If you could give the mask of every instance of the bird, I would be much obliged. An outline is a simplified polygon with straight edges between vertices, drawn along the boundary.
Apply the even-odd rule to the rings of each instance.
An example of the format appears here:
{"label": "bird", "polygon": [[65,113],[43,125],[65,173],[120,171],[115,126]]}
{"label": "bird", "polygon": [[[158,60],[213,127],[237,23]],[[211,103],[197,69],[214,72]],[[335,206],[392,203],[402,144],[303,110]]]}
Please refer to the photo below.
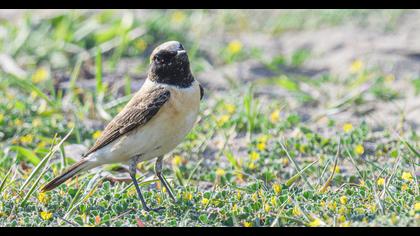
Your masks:
{"label": "bird", "polygon": [[169,41],[159,45],[152,51],[146,80],[142,86],[125,106],[105,127],[100,136],[87,152],[83,154],[81,159],[41,188],[41,192],[52,190],[67,180],[80,173],[105,164],[118,163],[128,163],[129,174],[136,189],[138,197],[142,204],[143,209],[147,211],[160,211],[164,207],[152,208],[147,205],[136,178],[137,163],[147,161],[156,158],[155,167],[155,173],[171,198],[176,202],[174,195],[166,179],[162,174],[163,162],[163,157],[181,143],[195,124],[198,117],[200,104],[204,94],[204,89],[191,73],[190,64],[187,52],[179,41]]}

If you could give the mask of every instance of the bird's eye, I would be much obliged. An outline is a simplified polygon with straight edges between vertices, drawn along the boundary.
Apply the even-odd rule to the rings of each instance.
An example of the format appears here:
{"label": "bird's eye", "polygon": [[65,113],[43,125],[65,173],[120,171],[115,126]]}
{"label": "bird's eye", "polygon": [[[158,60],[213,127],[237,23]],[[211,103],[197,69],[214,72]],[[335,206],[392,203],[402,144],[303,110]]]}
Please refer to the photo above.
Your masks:
{"label": "bird's eye", "polygon": [[180,49],[183,50],[184,50],[184,48],[182,44],[180,44]]}
{"label": "bird's eye", "polygon": [[163,63],[171,61],[175,56],[177,53],[178,52],[168,51],[161,51],[155,55],[154,60],[159,63]]}
{"label": "bird's eye", "polygon": [[157,62],[164,62],[164,59],[161,57],[157,55],[154,57],[154,60]]}

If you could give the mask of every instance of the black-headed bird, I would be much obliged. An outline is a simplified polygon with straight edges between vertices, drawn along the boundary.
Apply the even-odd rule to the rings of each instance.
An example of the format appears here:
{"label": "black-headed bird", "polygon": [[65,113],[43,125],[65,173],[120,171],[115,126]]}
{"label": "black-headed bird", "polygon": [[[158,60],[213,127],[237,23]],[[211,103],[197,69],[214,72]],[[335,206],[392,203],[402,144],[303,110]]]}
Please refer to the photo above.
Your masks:
{"label": "black-headed bird", "polygon": [[93,146],[84,154],[82,159],[73,165],[63,173],[46,184],[40,191],[50,191],[75,175],[101,165],[113,163],[129,163],[129,172],[143,207],[146,211],[153,210],[157,211],[164,208],[148,208],[136,179],[136,170],[137,163],[157,158],[154,171],[172,199],[176,200],[165,178],[162,174],[162,161],[164,156],[178,145],[190,131],[195,124],[199,111],[200,100],[203,96],[203,88],[194,77],[191,72],[187,53],[182,44],[176,41],[169,41],[155,48],[150,57],[150,64],[147,78],[141,88],[126,105],[120,113],[116,115],[113,119],[105,128]]}

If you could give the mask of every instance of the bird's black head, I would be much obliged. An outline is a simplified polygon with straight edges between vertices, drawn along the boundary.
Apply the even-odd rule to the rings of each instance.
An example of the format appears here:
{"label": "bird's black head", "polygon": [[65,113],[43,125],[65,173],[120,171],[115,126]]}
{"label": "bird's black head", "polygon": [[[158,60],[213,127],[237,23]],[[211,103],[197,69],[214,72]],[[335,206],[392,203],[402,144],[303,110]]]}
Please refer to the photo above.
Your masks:
{"label": "bird's black head", "polygon": [[150,57],[150,67],[148,76],[150,80],[162,83],[179,86],[180,87],[189,87],[194,79],[191,73],[189,61],[187,53],[182,44],[176,41],[170,41],[162,44],[155,48],[152,53]]}

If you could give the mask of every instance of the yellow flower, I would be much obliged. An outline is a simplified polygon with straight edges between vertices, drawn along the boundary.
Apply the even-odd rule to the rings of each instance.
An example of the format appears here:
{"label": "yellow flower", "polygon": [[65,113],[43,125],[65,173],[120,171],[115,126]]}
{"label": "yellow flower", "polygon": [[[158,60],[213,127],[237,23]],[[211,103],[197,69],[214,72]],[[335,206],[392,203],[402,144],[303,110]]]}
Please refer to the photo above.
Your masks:
{"label": "yellow flower", "polygon": [[340,196],[340,203],[344,205],[346,204],[348,200],[346,196],[342,196],[341,198]]}
{"label": "yellow flower", "polygon": [[269,212],[271,208],[269,204],[266,203],[264,206],[264,210],[265,212]]}
{"label": "yellow flower", "polygon": [[225,170],[221,168],[218,168],[216,171],[216,175],[219,176],[224,176],[225,174]]}
{"label": "yellow flower", "polygon": [[23,121],[19,119],[16,119],[14,122],[15,126],[22,126],[23,125]]}
{"label": "yellow flower", "polygon": [[33,100],[34,99],[38,97],[38,95],[35,91],[31,91],[30,96]]}
{"label": "yellow flower", "polygon": [[357,145],[355,148],[355,152],[359,155],[362,155],[364,153],[364,149],[363,145],[359,145],[361,144]]}
{"label": "yellow flower", "polygon": [[408,189],[408,185],[405,183],[403,183],[401,189],[402,191],[406,191]]}
{"label": "yellow flower", "polygon": [[70,129],[75,127],[75,123],[70,121],[70,122],[67,123],[67,127],[70,128]]}
{"label": "yellow flower", "polygon": [[323,223],[318,219],[316,219],[312,221],[308,224],[310,227],[317,227],[321,225]]}
{"label": "yellow flower", "polygon": [[171,21],[178,24],[183,22],[185,20],[186,16],[186,14],[184,12],[180,11],[174,11],[172,15],[171,16]]}
{"label": "yellow flower", "polygon": [[239,201],[242,197],[241,192],[238,191],[237,194],[237,198]]}
{"label": "yellow flower", "polygon": [[43,203],[41,204],[46,204],[49,200],[48,196],[46,195],[48,194],[43,193],[39,193],[37,198],[39,202]]}
{"label": "yellow flower", "polygon": [[257,142],[262,143],[267,143],[269,137],[267,136],[269,135],[260,135],[262,136],[258,137]]}
{"label": "yellow flower", "polygon": [[343,214],[343,215],[347,213],[348,210],[344,207],[343,206],[339,208],[338,212],[339,214]]}
{"label": "yellow flower", "polygon": [[41,100],[41,103],[38,107],[37,113],[40,114],[42,114],[47,111],[48,107],[48,105],[46,101],[45,100]]}
{"label": "yellow flower", "polygon": [[339,166],[335,166],[335,170],[333,165],[330,169],[331,172],[335,171],[335,173],[340,173],[340,167]]}
{"label": "yellow flower", "polygon": [[364,214],[365,213],[365,209],[361,207],[358,207],[353,210],[355,211],[359,214]]}
{"label": "yellow flower", "polygon": [[251,162],[248,166],[248,168],[252,170],[256,168],[255,164],[253,163],[255,162]]}
{"label": "yellow flower", "polygon": [[230,54],[235,54],[239,53],[242,49],[242,44],[241,42],[237,40],[234,40],[232,41],[228,44],[227,49]]}
{"label": "yellow flower", "polygon": [[247,222],[247,221],[243,223],[243,226],[246,227],[252,227],[253,226],[252,222]]}
{"label": "yellow flower", "polygon": [[33,139],[33,135],[29,134],[28,135],[22,136],[20,139],[21,143],[25,144],[32,143]]}
{"label": "yellow flower", "polygon": [[270,115],[270,121],[273,123],[275,123],[279,121],[280,119],[280,110],[277,109],[273,111]]}
{"label": "yellow flower", "polygon": [[301,145],[300,146],[299,150],[301,153],[305,153],[307,149],[307,146],[303,144]]}
{"label": "yellow flower", "polygon": [[344,227],[350,227],[351,226],[350,222],[346,221],[347,222],[344,222],[339,226]]}
{"label": "yellow flower", "polygon": [[270,198],[270,201],[273,206],[276,206],[277,204],[277,200],[274,196]]}
{"label": "yellow flower", "polygon": [[254,151],[253,150],[250,154],[250,157],[252,161],[254,161],[258,160],[260,156],[259,153],[258,153]]}
{"label": "yellow flower", "polygon": [[228,115],[222,115],[217,121],[217,125],[220,127],[224,125],[228,120],[229,122],[230,116]]}
{"label": "yellow flower", "polygon": [[201,205],[206,205],[210,202],[209,199],[205,198],[203,198],[201,202],[203,204]]}
{"label": "yellow flower", "polygon": [[172,164],[173,166],[177,166],[181,165],[182,161],[182,157],[179,155],[175,155],[172,160]]}
{"label": "yellow flower", "polygon": [[145,40],[144,39],[140,39],[135,42],[135,46],[138,50],[142,52],[147,48],[147,44]]}
{"label": "yellow flower", "polygon": [[351,65],[350,68],[350,72],[352,73],[356,73],[361,71],[363,67],[363,62],[361,60],[357,59],[358,60],[354,60]]}
{"label": "yellow flower", "polygon": [[226,111],[230,114],[233,114],[236,110],[236,109],[235,105],[231,104],[225,104]]}
{"label": "yellow flower", "polygon": [[193,197],[192,193],[189,192],[185,192],[184,195],[184,199],[189,200],[187,201],[191,201],[193,198]]}
{"label": "yellow flower", "polygon": [[38,83],[42,82],[48,78],[48,71],[44,68],[39,68],[39,70],[38,68],[34,74],[33,74],[32,78],[32,82],[34,83]]}
{"label": "yellow flower", "polygon": [[281,161],[284,166],[288,165],[289,163],[289,159],[285,157],[284,159],[283,157]]}
{"label": "yellow flower", "polygon": [[396,224],[398,222],[398,218],[400,218],[396,215],[394,213],[391,217],[391,220],[392,224]]}
{"label": "yellow flower", "polygon": [[416,212],[420,211],[420,202],[416,202],[414,208]]}
{"label": "yellow flower", "polygon": [[40,214],[41,218],[44,220],[48,220],[52,218],[52,213],[44,211],[43,210]]}
{"label": "yellow flower", "polygon": [[103,131],[98,130],[94,132],[92,136],[93,139],[97,139],[101,136],[102,132]]}
{"label": "yellow flower", "polygon": [[162,200],[158,195],[157,199],[156,199],[158,204],[161,204]]}
{"label": "yellow flower", "polygon": [[351,123],[345,123],[343,126],[343,128],[344,132],[348,133],[349,132],[353,129],[353,127]]}
{"label": "yellow flower", "polygon": [[259,189],[258,194],[261,198],[264,194],[264,193],[263,189]]}
{"label": "yellow flower", "polygon": [[237,204],[234,204],[232,207],[232,211],[235,212],[238,210]]}
{"label": "yellow flower", "polygon": [[37,144],[37,148],[45,148],[43,147],[47,146],[48,143],[45,141],[43,140]]}
{"label": "yellow flower", "polygon": [[375,213],[377,209],[376,205],[374,204],[372,204],[368,206],[369,209],[371,213]]}
{"label": "yellow flower", "polygon": [[131,188],[127,191],[127,195],[129,196],[133,196],[137,194],[137,193],[135,189],[136,188]]}
{"label": "yellow flower", "polygon": [[341,223],[346,221],[346,217],[344,215],[340,215],[337,219],[339,223],[340,222]]}
{"label": "yellow flower", "polygon": [[253,193],[251,196],[251,198],[255,203],[258,199],[258,194],[257,193]]}
{"label": "yellow flower", "polygon": [[327,205],[328,209],[330,209],[331,211],[335,211],[337,207],[337,203],[335,202],[331,202]]}
{"label": "yellow flower", "polygon": [[240,181],[243,181],[243,177],[244,177],[242,173],[238,172],[235,173],[236,178]]}
{"label": "yellow flower", "polygon": [[385,183],[385,179],[381,177],[381,179],[380,177],[377,181],[377,185],[384,185]]}
{"label": "yellow flower", "polygon": [[282,190],[282,189],[281,185],[280,185],[276,183],[275,184],[274,183],[272,187],[274,191],[276,194],[277,194],[281,192]]}
{"label": "yellow flower", "polygon": [[402,177],[401,177],[403,180],[411,182],[413,179],[413,178],[410,172],[403,172],[402,175]]}
{"label": "yellow flower", "polygon": [[257,143],[257,149],[261,151],[264,151],[266,147],[266,144],[261,142]]}
{"label": "yellow flower", "polygon": [[43,121],[39,118],[36,118],[32,120],[32,125],[33,127],[37,127],[41,126],[42,122]]}
{"label": "yellow flower", "polygon": [[296,205],[293,209],[292,213],[293,213],[294,216],[300,216],[302,213],[298,206]]}
{"label": "yellow flower", "polygon": [[395,80],[395,76],[391,74],[388,75],[384,77],[386,78],[384,79],[386,83],[391,83]]}

